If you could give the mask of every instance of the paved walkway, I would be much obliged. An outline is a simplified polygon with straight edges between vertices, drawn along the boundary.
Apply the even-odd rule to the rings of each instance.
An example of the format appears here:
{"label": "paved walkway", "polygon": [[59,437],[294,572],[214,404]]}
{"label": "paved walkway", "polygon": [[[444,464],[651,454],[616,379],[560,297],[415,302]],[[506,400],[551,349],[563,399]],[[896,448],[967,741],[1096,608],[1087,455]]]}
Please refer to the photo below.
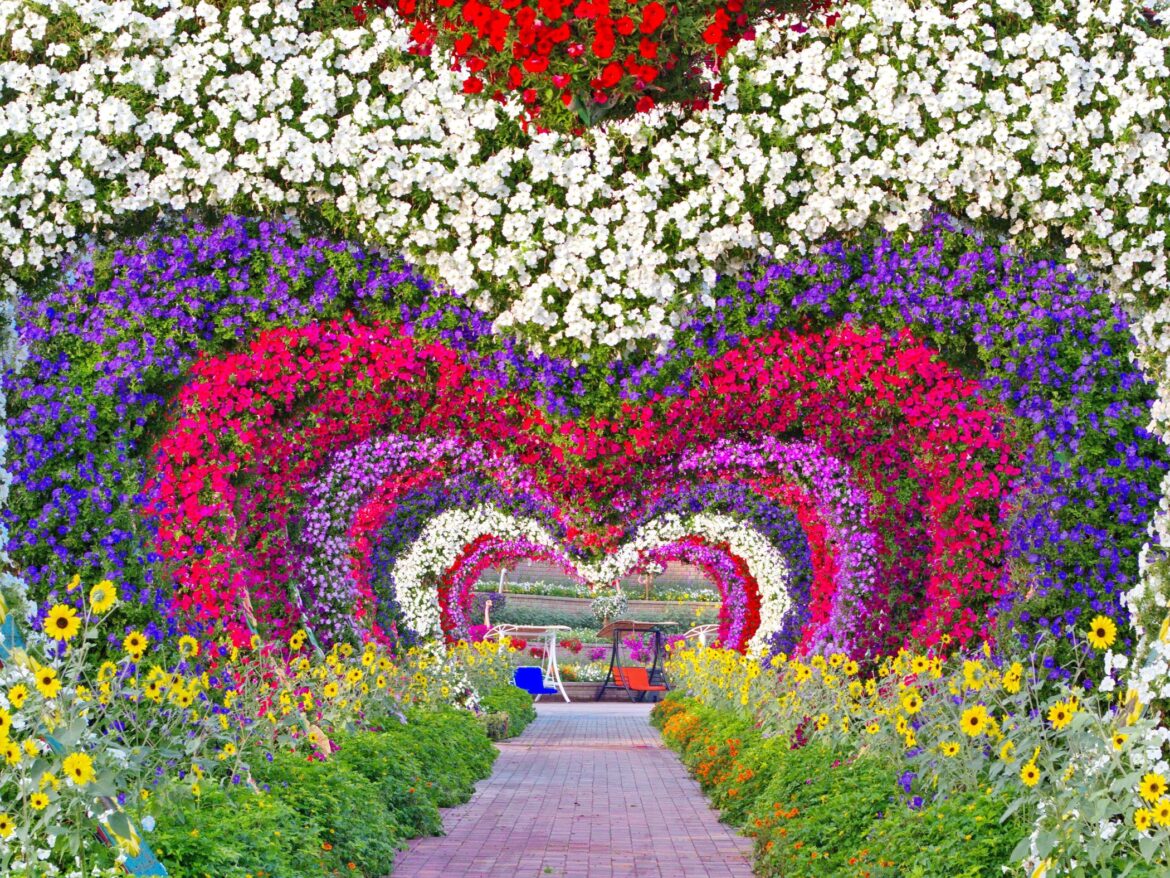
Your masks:
{"label": "paved walkway", "polygon": [[649,704],[538,704],[539,718],[517,739],[503,744],[492,776],[481,783],[471,802],[444,813],[447,836],[417,840],[398,857],[393,878],[750,878],[750,842],[719,822],[696,784],[648,723]]}

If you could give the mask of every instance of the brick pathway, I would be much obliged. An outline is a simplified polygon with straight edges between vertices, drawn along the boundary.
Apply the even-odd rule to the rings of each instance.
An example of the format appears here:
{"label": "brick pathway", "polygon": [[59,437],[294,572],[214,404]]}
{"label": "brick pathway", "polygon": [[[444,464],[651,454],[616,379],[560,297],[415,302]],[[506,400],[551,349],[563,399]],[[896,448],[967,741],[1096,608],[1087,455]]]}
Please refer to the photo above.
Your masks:
{"label": "brick pathway", "polygon": [[503,744],[492,777],[481,783],[471,802],[445,812],[446,837],[417,840],[396,859],[395,878],[750,878],[750,842],[719,822],[695,783],[648,723],[649,704],[538,704],[539,718],[517,739]]}

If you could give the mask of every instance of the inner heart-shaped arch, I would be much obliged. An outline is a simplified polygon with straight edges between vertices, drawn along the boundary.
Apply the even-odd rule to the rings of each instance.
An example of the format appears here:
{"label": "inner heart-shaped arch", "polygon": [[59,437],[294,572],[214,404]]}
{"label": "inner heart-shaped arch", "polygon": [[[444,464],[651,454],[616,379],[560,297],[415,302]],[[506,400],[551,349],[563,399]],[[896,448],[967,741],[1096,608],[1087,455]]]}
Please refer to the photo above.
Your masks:
{"label": "inner heart-shaped arch", "polygon": [[[466,556],[466,548],[488,538],[517,544],[519,554],[530,553],[553,559],[581,580],[596,588],[613,583],[628,572],[645,563],[648,554],[694,538],[712,546],[725,546],[728,554],[743,561],[755,585],[754,594],[736,597],[732,600],[757,620],[751,629],[742,630],[742,642],[727,644],[735,648],[762,648],[772,633],[780,630],[791,607],[788,561],[768,541],[738,520],[717,514],[699,513],[685,518],[671,513],[642,525],[631,538],[597,563],[577,561],[540,522],[512,516],[488,505],[472,509],[447,511],[429,522],[417,541],[394,563],[393,574],[399,603],[410,628],[421,637],[438,637],[444,633],[442,600],[434,583]],[[447,614],[452,617],[464,610],[469,592],[464,587],[454,609],[448,604]]]}

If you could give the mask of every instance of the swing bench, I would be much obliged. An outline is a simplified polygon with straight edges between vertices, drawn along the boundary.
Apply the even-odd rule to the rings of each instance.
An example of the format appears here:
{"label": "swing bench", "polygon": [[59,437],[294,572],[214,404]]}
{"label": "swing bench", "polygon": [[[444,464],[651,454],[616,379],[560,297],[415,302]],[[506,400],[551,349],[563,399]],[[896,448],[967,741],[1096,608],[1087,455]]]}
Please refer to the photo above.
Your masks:
{"label": "swing bench", "polygon": [[[643,701],[649,693],[659,693],[669,691],[663,667],[663,638],[662,625],[672,623],[658,623],[627,620],[616,620],[606,624],[599,633],[601,637],[612,636],[612,645],[610,666],[605,680],[595,696],[595,701],[601,701],[608,688],[623,688],[631,701]],[[651,632],[654,639],[654,660],[650,669],[639,666],[623,666],[621,655],[621,638],[623,634]]]}

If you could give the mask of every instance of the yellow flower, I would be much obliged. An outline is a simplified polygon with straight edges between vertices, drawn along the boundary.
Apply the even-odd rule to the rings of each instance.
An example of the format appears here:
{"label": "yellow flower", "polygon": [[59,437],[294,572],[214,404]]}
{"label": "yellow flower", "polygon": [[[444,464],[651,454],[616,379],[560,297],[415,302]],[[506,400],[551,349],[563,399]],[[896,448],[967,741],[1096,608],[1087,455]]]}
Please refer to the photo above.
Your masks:
{"label": "yellow flower", "polygon": [[1002,682],[1003,688],[1011,694],[1015,694],[1019,692],[1021,687],[1023,675],[1023,666],[1018,662],[1013,662],[1004,674]]}
{"label": "yellow flower", "polygon": [[178,639],[178,647],[180,654],[183,658],[193,658],[198,656],[199,652],[199,643],[192,635],[184,635]]}
{"label": "yellow flower", "polygon": [[880,723],[875,720],[869,723],[865,728],[866,734],[873,735],[880,731]]}
{"label": "yellow flower", "polygon": [[903,709],[907,714],[911,715],[915,714],[921,710],[923,704],[922,699],[917,690],[913,688],[909,688],[902,693],[901,700],[901,704]]}
{"label": "yellow flower", "polygon": [[1153,810],[1153,819],[1158,825],[1163,827],[1170,826],[1170,798],[1162,797],[1156,804]]}
{"label": "yellow flower", "polygon": [[6,762],[12,766],[18,765],[21,761],[21,747],[14,742],[10,741],[3,742],[4,757]]}
{"label": "yellow flower", "polygon": [[338,685],[334,682],[328,682],[323,688],[322,693],[325,698],[332,699],[336,697],[338,693]]}
{"label": "yellow flower", "polygon": [[1143,776],[1139,785],[1139,795],[1148,802],[1154,803],[1167,793],[1167,782],[1165,777],[1157,773],[1150,772]]}
{"label": "yellow flower", "polygon": [[63,762],[63,771],[79,787],[87,785],[96,778],[91,758],[86,753],[74,753],[66,757]]}
{"label": "yellow flower", "polygon": [[1139,831],[1146,831],[1150,829],[1153,821],[1153,812],[1145,808],[1137,808],[1134,813],[1133,818],[1135,829]]}
{"label": "yellow flower", "polygon": [[1097,615],[1090,623],[1087,633],[1087,638],[1090,645],[1097,650],[1107,649],[1114,643],[1117,633],[1117,626],[1111,618],[1103,615]]}
{"label": "yellow flower", "polygon": [[925,673],[930,668],[930,663],[928,657],[916,655],[910,660],[910,669],[912,673],[917,674]]}
{"label": "yellow flower", "polygon": [[39,789],[42,791],[50,787],[55,791],[59,789],[60,783],[59,779],[53,774],[48,771],[41,776],[39,783]]}
{"label": "yellow flower", "polygon": [[49,800],[48,796],[41,792],[37,792],[29,796],[29,804],[32,809],[36,811],[40,811],[47,807]]}
{"label": "yellow flower", "polygon": [[857,662],[853,660],[848,660],[843,666],[843,673],[847,676],[855,676],[859,670],[859,666]]}
{"label": "yellow flower", "polygon": [[949,758],[956,756],[960,750],[960,744],[957,742],[949,741],[945,741],[939,744],[939,751],[946,757]]}
{"label": "yellow flower", "polygon": [[1040,778],[1040,773],[1038,767],[1032,762],[1028,762],[1021,768],[1019,776],[1022,783],[1029,788],[1034,787],[1038,782]]}
{"label": "yellow flower", "polygon": [[21,683],[18,683],[8,690],[7,695],[8,700],[12,707],[17,710],[21,709],[28,698],[29,692],[28,687]]}
{"label": "yellow flower", "polygon": [[1111,740],[1114,751],[1119,751],[1123,749],[1125,744],[1128,739],[1128,734],[1118,732],[1113,734]]}
{"label": "yellow flower", "polygon": [[989,717],[986,708],[980,703],[965,710],[961,716],[961,727],[963,732],[969,736],[975,737],[981,734],[987,726]]}
{"label": "yellow flower", "polygon": [[306,637],[306,633],[302,630],[297,630],[289,639],[289,649],[295,652],[300,650],[304,645]]}
{"label": "yellow flower", "polygon": [[35,739],[29,738],[24,741],[22,745],[24,752],[30,757],[36,757],[39,753],[40,749],[39,745]]}
{"label": "yellow flower", "polygon": [[117,590],[113,582],[109,580],[102,580],[93,586],[89,594],[89,603],[91,611],[97,614],[104,614],[116,604],[118,599]]}
{"label": "yellow flower", "polygon": [[1006,740],[1001,746],[999,753],[1000,760],[1006,763],[1010,763],[1015,761],[1015,744],[1010,740]]}
{"label": "yellow flower", "polygon": [[15,822],[7,813],[0,813],[0,838],[7,838],[11,836],[15,829]]}
{"label": "yellow flower", "polygon": [[35,686],[44,698],[55,698],[60,691],[61,687],[61,683],[57,678],[56,672],[53,668],[41,666],[37,668],[35,676]]}
{"label": "yellow flower", "polygon": [[134,630],[129,633],[123,640],[123,649],[133,660],[137,661],[143,656],[147,648],[148,643],[145,637],[141,632]]}
{"label": "yellow flower", "polygon": [[43,628],[48,637],[64,642],[70,640],[77,635],[81,627],[80,619],[76,611],[71,607],[61,604],[55,604],[44,619]]}
{"label": "yellow flower", "polygon": [[1060,730],[1069,725],[1076,711],[1076,705],[1072,702],[1058,702],[1050,707],[1047,716],[1054,729]]}
{"label": "yellow flower", "polygon": [[6,738],[11,730],[12,724],[10,715],[5,709],[0,709],[0,739]]}
{"label": "yellow flower", "polygon": [[963,662],[963,669],[964,681],[966,688],[973,691],[977,691],[982,689],[985,683],[986,671],[981,661],[976,661],[969,660]]}

